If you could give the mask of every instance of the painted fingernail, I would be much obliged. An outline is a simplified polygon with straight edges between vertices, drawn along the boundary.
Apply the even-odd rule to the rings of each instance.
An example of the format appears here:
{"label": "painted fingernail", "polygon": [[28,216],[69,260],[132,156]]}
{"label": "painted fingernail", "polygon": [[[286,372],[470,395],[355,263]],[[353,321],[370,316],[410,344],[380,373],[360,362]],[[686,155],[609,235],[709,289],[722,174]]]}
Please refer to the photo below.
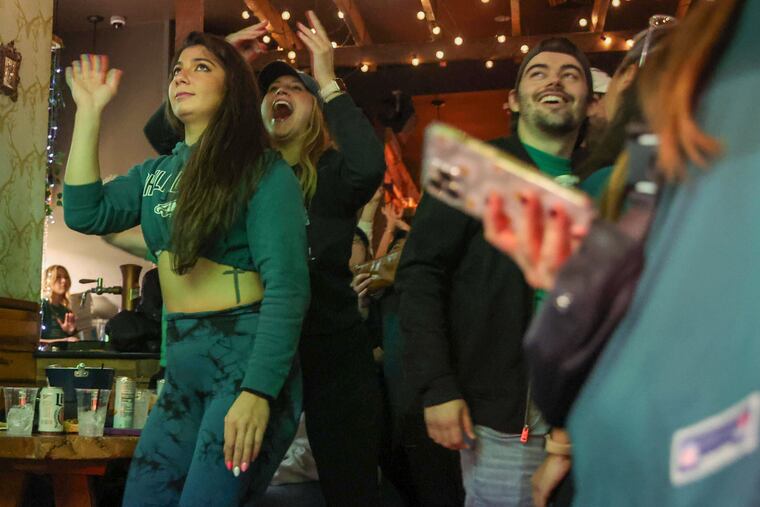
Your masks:
{"label": "painted fingernail", "polygon": [[227,461],[226,464],[226,468],[231,471],[232,469],[232,461]]}
{"label": "painted fingernail", "polygon": [[239,466],[235,466],[233,470],[233,473],[234,477],[238,477],[239,476],[241,471]]}
{"label": "painted fingernail", "polygon": [[243,462],[240,468],[242,472],[246,473],[249,467],[249,465],[247,462]]}

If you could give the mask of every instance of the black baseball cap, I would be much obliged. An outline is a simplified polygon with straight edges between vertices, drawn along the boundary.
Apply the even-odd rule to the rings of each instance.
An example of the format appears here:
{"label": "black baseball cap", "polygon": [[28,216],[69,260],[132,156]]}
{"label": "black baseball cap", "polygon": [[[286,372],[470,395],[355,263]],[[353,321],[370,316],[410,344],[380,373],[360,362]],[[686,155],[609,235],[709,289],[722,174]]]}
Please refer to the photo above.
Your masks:
{"label": "black baseball cap", "polygon": [[319,92],[320,87],[314,78],[308,74],[297,69],[288,63],[282,60],[275,60],[264,67],[260,72],[258,76],[258,82],[261,93],[265,94],[268,89],[273,82],[280,77],[286,75],[292,76],[300,80],[306,88],[317,100],[319,107],[323,108],[324,102]]}
{"label": "black baseball cap", "polygon": [[588,97],[593,97],[593,81],[591,71],[591,66],[585,54],[567,38],[561,37],[551,37],[543,40],[531,49],[522,62],[518,70],[514,88],[517,90],[525,70],[532,59],[539,54],[543,52],[551,52],[567,54],[575,58],[580,65],[585,75],[588,91]]}

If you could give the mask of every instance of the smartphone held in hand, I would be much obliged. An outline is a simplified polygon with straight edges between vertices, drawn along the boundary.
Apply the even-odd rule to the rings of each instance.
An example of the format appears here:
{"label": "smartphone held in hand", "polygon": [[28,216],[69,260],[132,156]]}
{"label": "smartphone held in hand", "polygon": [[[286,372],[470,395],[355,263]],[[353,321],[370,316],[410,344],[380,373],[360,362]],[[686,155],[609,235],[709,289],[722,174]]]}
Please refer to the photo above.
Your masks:
{"label": "smartphone held in hand", "polygon": [[512,218],[519,217],[520,195],[531,193],[537,196],[546,215],[558,205],[562,206],[573,224],[583,227],[589,226],[597,213],[591,199],[581,191],[561,185],[532,166],[496,148],[452,127],[439,123],[433,123],[426,131],[422,166],[423,184],[427,192],[447,204],[477,218],[483,218],[488,197],[494,193],[501,195],[506,214]]}

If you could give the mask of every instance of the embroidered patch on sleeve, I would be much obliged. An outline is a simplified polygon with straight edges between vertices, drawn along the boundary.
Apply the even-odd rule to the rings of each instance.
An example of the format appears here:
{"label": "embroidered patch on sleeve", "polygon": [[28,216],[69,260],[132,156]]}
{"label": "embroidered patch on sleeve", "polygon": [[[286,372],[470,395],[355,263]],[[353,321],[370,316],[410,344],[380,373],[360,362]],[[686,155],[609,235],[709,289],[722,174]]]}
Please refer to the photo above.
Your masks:
{"label": "embroidered patch on sleeve", "polygon": [[760,431],[760,392],[754,392],[741,401],[718,414],[709,417],[690,426],[677,430],[672,437],[670,460],[670,478],[673,486],[682,486],[701,479],[737,461],[744,456],[753,452],[758,447],[758,435]]}

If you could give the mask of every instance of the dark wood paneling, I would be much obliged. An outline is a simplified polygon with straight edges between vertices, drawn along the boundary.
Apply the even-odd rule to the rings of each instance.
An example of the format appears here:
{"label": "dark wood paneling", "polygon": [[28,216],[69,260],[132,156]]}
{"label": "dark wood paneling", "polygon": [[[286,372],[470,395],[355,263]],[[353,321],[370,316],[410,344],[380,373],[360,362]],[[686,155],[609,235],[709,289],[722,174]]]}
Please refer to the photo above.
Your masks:
{"label": "dark wood paneling", "polygon": [[23,301],[0,298],[0,384],[4,385],[15,384],[34,384],[36,375],[36,362],[33,354],[36,349],[39,339],[39,305],[34,302]]}

